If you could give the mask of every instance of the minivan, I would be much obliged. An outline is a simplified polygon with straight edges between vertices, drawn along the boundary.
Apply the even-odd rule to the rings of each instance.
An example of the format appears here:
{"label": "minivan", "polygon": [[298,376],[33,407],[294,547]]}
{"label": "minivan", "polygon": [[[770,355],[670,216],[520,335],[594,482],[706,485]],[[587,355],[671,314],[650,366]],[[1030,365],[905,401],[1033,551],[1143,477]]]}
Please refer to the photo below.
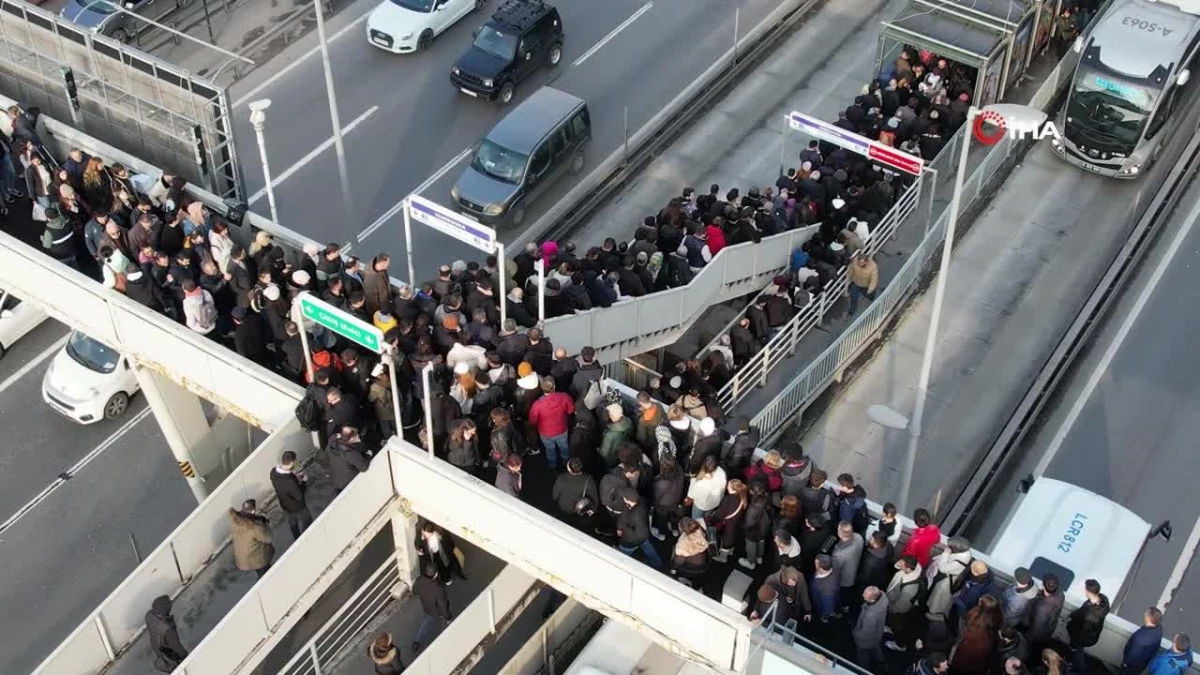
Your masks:
{"label": "minivan", "polygon": [[451,190],[451,196],[458,209],[468,217],[488,225],[522,224],[529,204],[566,170],[577,173],[584,167],[584,145],[591,140],[590,116],[586,101],[550,87],[542,87],[504,117],[475,148],[471,162]]}

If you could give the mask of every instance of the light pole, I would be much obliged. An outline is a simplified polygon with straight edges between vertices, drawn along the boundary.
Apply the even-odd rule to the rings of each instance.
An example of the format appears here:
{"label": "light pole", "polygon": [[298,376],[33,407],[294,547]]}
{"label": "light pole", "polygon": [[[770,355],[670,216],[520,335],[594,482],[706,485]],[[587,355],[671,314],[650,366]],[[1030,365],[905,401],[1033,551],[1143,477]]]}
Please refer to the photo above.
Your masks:
{"label": "light pole", "polygon": [[[922,425],[938,331],[960,206],[961,195],[967,169],[970,145],[975,120],[981,111],[971,106],[967,112],[954,183],[953,193],[935,289],[931,318],[927,333],[911,423],[908,427],[910,435],[901,477],[899,509],[908,514],[912,478]],[[1004,117],[1009,125],[1027,123],[1036,118],[1039,124],[1047,118],[1044,112],[1028,106],[1009,104],[988,107]]]}
{"label": "light pole", "polygon": [[349,177],[332,70],[329,54],[323,14],[322,0],[314,0],[317,26],[332,125],[334,142],[337,159],[347,227],[356,227]]}
{"label": "light pole", "polygon": [[250,119],[256,134],[265,181],[265,187],[273,222],[280,224],[280,220],[273,188],[271,173],[269,167],[265,138],[263,133],[266,119],[266,111],[271,105],[270,99],[261,99],[248,104],[251,111]]}

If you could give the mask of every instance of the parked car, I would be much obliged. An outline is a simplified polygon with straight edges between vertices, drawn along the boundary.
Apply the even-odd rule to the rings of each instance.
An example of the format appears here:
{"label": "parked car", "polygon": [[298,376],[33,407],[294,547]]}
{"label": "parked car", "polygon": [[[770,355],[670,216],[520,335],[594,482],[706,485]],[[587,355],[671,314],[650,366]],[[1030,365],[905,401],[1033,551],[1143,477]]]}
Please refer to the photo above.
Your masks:
{"label": "parked car", "polygon": [[384,0],[369,16],[367,22],[367,41],[377,47],[393,53],[408,53],[427,50],[435,37],[445,31],[472,11],[486,6],[486,0]]}
{"label": "parked car", "polygon": [[107,419],[117,419],[127,411],[131,397],[139,391],[140,387],[129,361],[124,355],[78,331],[73,331],[63,348],[53,359],[43,379],[42,392],[44,401],[58,412],[78,423],[88,425]]}
{"label": "parked car", "polygon": [[22,302],[6,290],[0,289],[0,359],[21,338],[46,320],[47,316],[39,307],[31,303]]}
{"label": "parked car", "polygon": [[523,222],[527,206],[566,170],[577,173],[584,168],[584,147],[591,139],[590,115],[586,101],[551,87],[542,87],[504,117],[476,147],[471,162],[451,189],[451,196],[459,210],[470,218],[489,225],[519,225]]}
{"label": "parked car", "polygon": [[[118,3],[107,0],[68,0],[60,13],[63,18],[79,26],[110,37],[124,43],[131,43],[139,28],[135,14],[141,14],[150,8],[165,7],[173,0],[122,0]],[[174,0],[176,8],[184,8],[195,0]]]}
{"label": "parked car", "polygon": [[561,62],[564,36],[561,18],[557,9],[541,0],[507,0],[475,34],[473,43],[451,68],[451,82],[461,91],[470,96],[494,101],[505,106],[512,101],[516,86],[541,66],[555,67]]}

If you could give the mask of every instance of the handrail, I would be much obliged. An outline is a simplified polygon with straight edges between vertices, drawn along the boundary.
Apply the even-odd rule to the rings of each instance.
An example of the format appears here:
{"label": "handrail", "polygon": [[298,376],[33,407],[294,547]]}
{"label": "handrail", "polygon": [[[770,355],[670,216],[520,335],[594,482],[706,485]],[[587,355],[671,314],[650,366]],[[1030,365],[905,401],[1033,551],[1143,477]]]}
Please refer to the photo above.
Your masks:
{"label": "handrail", "polygon": [[[812,363],[757,413],[752,422],[760,428],[765,444],[774,440],[792,418],[805,407],[839,375],[842,369],[860,354],[915,290],[929,263],[939,254],[950,212],[948,206],[900,271],[879,297]],[[1021,154],[1029,145],[1006,137],[998,145],[981,147],[979,151],[986,153],[981,162],[965,181],[959,212],[969,211],[997,175],[1011,165],[1010,157]],[[1069,53],[1055,68],[1033,97],[1031,103],[1045,109],[1053,100],[1055,93],[1069,81],[1074,69],[1073,53]],[[966,129],[960,129],[943,150],[942,155],[954,154],[955,143],[967,142]]]}
{"label": "handrail", "polygon": [[[768,375],[778,364],[794,355],[799,342],[813,327],[821,325],[824,318],[847,289],[846,268],[842,267],[833,282],[810,303],[799,311],[743,366],[735,371],[729,381],[718,391],[717,398],[722,409],[729,411],[756,387],[766,385]],[[868,255],[873,256],[879,253],[918,205],[928,179],[923,175],[897,201],[864,245]]]}

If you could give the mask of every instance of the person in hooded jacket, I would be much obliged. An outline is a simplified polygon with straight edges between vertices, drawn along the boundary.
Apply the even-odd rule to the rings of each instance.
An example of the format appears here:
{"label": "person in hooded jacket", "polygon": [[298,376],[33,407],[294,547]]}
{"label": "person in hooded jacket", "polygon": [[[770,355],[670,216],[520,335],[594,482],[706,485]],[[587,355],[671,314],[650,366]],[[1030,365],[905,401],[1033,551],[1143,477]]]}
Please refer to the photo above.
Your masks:
{"label": "person in hooded jacket", "polygon": [[166,307],[171,305],[173,301],[162,287],[155,283],[138,267],[134,265],[126,267],[125,280],[125,295],[139,303],[155,311],[162,313]]}
{"label": "person in hooded jacket", "polygon": [[[952,537],[937,558],[932,560],[933,576],[929,585],[929,593],[926,605],[927,617],[932,621],[947,621],[953,605],[954,594],[961,586],[966,577],[972,559],[969,540],[961,537]],[[902,555],[909,555],[920,561],[919,557],[905,551]]]}
{"label": "person in hooded jacket", "polygon": [[1013,573],[1014,582],[1005,589],[1001,598],[1001,602],[1005,617],[1004,625],[1019,628],[1026,626],[1029,604],[1038,595],[1038,589],[1034,582],[1031,572],[1027,568],[1019,567]]}
{"label": "person in hooded jacket", "polygon": [[1030,656],[1029,644],[1026,637],[1014,628],[1009,626],[1002,626],[999,632],[992,663],[991,672],[995,674],[1005,674],[1005,666],[1009,659],[1014,658],[1025,664]]}
{"label": "person in hooded jacket", "polygon": [[922,508],[918,508],[914,513],[913,520],[917,527],[909,537],[902,552],[903,555],[913,555],[923,567],[929,564],[933,547],[941,542],[941,533],[937,524],[933,522],[929,512]]}
{"label": "person in hooded jacket", "polygon": [[857,581],[861,589],[872,584],[886,590],[893,575],[894,548],[883,533],[878,530],[872,533],[866,539],[863,553],[859,564]]}
{"label": "person in hooded jacket", "polygon": [[1104,622],[1110,610],[1108,598],[1102,593],[1099,582],[1094,579],[1086,579],[1085,584],[1086,602],[1071,613],[1066,626],[1071,650],[1071,662],[1074,669],[1082,673],[1088,671],[1084,650],[1098,643],[1104,628]]}
{"label": "person in hooded jacket", "polygon": [[609,421],[604,430],[599,450],[600,457],[606,469],[611,469],[619,463],[618,451],[621,445],[632,438],[632,424],[629,419],[624,416],[624,411],[619,403],[608,404],[605,409]]}
{"label": "person in hooded jacket", "polygon": [[1189,637],[1186,633],[1177,633],[1173,636],[1171,649],[1159,655],[1152,660],[1147,671],[1149,675],[1182,675],[1190,670],[1193,664],[1192,650]]}
{"label": "person in hooded jacket", "polygon": [[656,451],[658,446],[657,429],[666,423],[666,414],[661,406],[651,398],[650,394],[645,391],[641,391],[637,393],[636,402],[639,412],[633,438],[651,458],[653,462],[657,462]]}
{"label": "person in hooded jacket", "polygon": [[699,587],[706,574],[708,564],[709,544],[703,522],[684,516],[679,521],[679,537],[674,546],[669,570],[671,574],[695,587]]}
{"label": "person in hooded jacket", "polygon": [[815,466],[811,459],[805,455],[801,444],[794,441],[786,441],[780,445],[779,449],[784,461],[781,471],[782,482],[781,496],[792,496],[799,497],[803,488],[807,485],[811,474]]}
{"label": "person in hooded jacket", "polygon": [[[394,643],[391,635],[387,633],[381,633],[371,643],[368,649],[368,654],[372,661],[376,675],[398,675],[404,671],[404,667],[400,657],[398,648]],[[419,650],[414,649],[414,653]]]}
{"label": "person in hooded jacket", "polygon": [[844,473],[838,476],[838,487],[836,491],[836,499],[837,515],[839,520],[851,523],[856,533],[865,536],[870,520],[869,514],[867,510],[865,490],[855,482],[854,477],[848,473]]}
{"label": "person in hooded jacket", "polygon": [[260,514],[255,500],[249,499],[243,502],[241,510],[229,509],[227,513],[231,529],[232,545],[236,567],[243,571],[254,571],[260,579],[270,568],[275,551],[272,542],[272,533],[268,519]]}
{"label": "person in hooded jacket", "polygon": [[[728,476],[743,476],[754,460],[753,456],[761,438],[761,432],[758,427],[752,426],[746,417],[741,416],[737,417],[737,431],[727,452],[723,452],[723,465]],[[709,444],[708,435],[704,435],[698,440],[697,445],[703,444],[706,453]],[[719,433],[716,437],[716,442],[720,445],[720,438]]]}
{"label": "person in hooded jacket", "polygon": [[889,610],[888,625],[892,631],[892,640],[888,647],[898,651],[905,651],[917,636],[919,625],[920,604],[924,601],[925,589],[925,580],[922,568],[913,556],[902,556],[894,566],[896,571],[886,586],[886,592],[889,598]]}
{"label": "person in hooded jacket", "polygon": [[145,616],[147,638],[155,656],[154,667],[161,672],[171,673],[187,657],[189,652],[182,643],[174,617],[171,612],[172,602],[167,594],[154,598],[150,609]]}
{"label": "person in hooded jacket", "polygon": [[995,593],[996,589],[993,572],[983,560],[973,560],[969,567],[969,573],[963,582],[961,587],[955,595],[953,602],[953,615],[959,618],[965,617],[968,612],[986,595],[991,595]]}
{"label": "person in hooded jacket", "polygon": [[776,623],[785,624],[793,618],[800,624],[810,621],[812,617],[813,609],[806,581],[803,575],[796,568],[784,566],[764,580],[763,585],[773,587],[778,593],[778,605],[776,609]]}
{"label": "person in hooded jacket", "polygon": [[772,532],[772,519],[771,496],[766,485],[762,482],[751,482],[748,487],[748,501],[743,522],[743,532],[746,555],[738,560],[738,564],[747,569],[753,570],[764,561],[767,536]]}

